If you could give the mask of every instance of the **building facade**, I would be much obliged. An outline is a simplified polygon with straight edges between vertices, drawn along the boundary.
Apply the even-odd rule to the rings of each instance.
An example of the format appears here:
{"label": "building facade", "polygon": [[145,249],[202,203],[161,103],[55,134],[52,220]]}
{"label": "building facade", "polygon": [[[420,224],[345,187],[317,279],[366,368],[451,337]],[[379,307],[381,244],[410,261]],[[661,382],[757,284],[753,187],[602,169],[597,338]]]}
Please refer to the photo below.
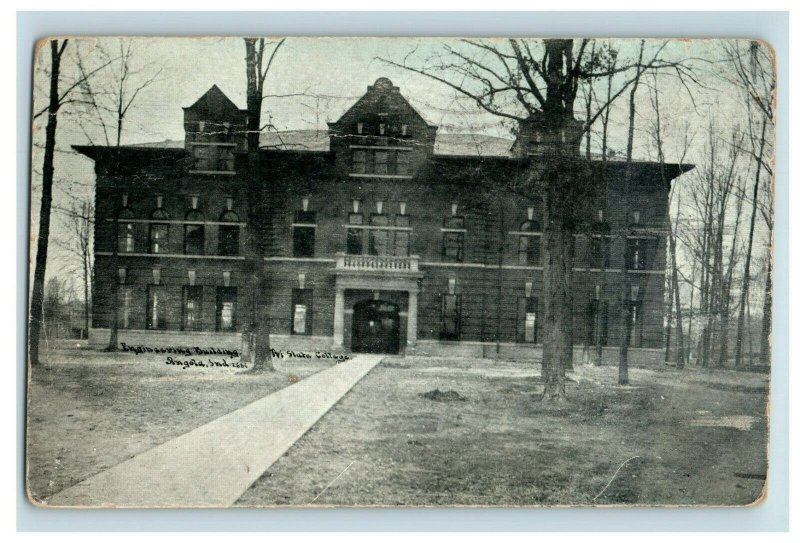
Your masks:
{"label": "building facade", "polygon": [[[215,86],[184,112],[185,141],[112,148],[86,145],[76,148],[95,162],[97,214],[92,342],[105,344],[116,310],[120,343],[158,345],[237,345],[242,331],[254,316],[253,265],[263,266],[268,324],[275,349],[536,357],[541,350],[542,290],[542,204],[536,193],[520,195],[506,189],[535,171],[541,151],[554,142],[538,133],[536,118],[523,125],[515,142],[470,135],[439,134],[437,127],[426,122],[388,79],[381,78],[324,133],[263,134],[258,172],[247,171],[245,114]],[[636,161],[627,183],[625,162],[585,160],[589,178],[598,188],[582,203],[587,224],[575,238],[572,287],[575,344],[618,346],[627,315],[632,352],[662,348],[669,184],[687,167]],[[625,273],[630,285],[628,312],[620,307]]]}

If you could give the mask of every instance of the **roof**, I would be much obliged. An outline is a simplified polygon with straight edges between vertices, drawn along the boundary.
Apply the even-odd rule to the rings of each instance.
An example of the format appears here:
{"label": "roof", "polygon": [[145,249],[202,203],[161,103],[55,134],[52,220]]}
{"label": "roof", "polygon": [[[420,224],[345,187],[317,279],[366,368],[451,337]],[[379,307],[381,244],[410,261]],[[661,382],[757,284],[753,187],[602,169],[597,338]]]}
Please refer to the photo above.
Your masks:
{"label": "roof", "polygon": [[[510,150],[513,140],[499,137],[476,134],[456,134],[438,133],[436,139],[434,149],[435,155],[458,156],[510,157]],[[322,152],[327,152],[330,148],[330,139],[328,130],[291,130],[279,132],[262,132],[260,138],[260,145],[262,149],[269,149],[282,151],[289,150],[298,150]],[[126,145],[121,147],[132,149],[184,149],[186,143],[182,140],[164,140],[157,142],[148,142]]]}
{"label": "roof", "polygon": [[[437,133],[434,148],[434,156],[442,158],[489,158],[512,159],[511,148],[514,142],[512,139],[480,134],[450,133]],[[314,153],[327,153],[330,149],[330,139],[328,130],[291,130],[279,132],[262,132],[260,138],[261,148],[265,150],[282,151],[304,151]],[[185,146],[184,140],[166,140],[158,142],[149,142],[120,146],[125,149],[144,150],[183,150]],[[694,168],[692,164],[668,164],[667,176],[672,179]],[[608,162],[619,168],[627,162],[622,154],[608,157]],[[77,150],[91,157],[93,153],[89,149],[93,146],[74,146]],[[655,162],[634,158],[633,162],[643,166],[650,165],[657,166]],[[595,153],[591,158],[599,164],[601,157]]]}

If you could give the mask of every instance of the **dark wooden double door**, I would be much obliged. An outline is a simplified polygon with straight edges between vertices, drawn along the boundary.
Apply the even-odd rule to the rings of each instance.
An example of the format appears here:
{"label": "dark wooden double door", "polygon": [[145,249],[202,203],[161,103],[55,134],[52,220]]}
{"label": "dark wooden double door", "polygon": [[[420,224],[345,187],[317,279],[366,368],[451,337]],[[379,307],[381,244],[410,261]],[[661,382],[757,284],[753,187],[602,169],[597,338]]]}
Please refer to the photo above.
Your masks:
{"label": "dark wooden double door", "polygon": [[354,305],[352,332],[352,341],[351,348],[353,352],[370,353],[385,353],[394,354],[398,353],[400,344],[399,307],[394,303],[378,300],[367,300]]}

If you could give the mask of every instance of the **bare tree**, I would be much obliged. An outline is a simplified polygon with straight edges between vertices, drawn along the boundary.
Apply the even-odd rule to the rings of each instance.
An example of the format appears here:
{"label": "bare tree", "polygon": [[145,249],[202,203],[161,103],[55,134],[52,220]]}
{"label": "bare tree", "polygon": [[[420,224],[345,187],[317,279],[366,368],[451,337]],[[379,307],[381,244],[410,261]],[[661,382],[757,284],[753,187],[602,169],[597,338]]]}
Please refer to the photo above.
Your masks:
{"label": "bare tree", "polygon": [[[629,380],[628,369],[628,348],[631,337],[631,309],[629,297],[631,288],[630,275],[627,270],[628,266],[626,261],[622,267],[622,289],[620,300],[622,318],[620,340],[618,366],[618,384],[623,385],[628,384]],[[629,94],[628,129],[626,160],[627,165],[625,172],[623,190],[622,194],[629,195],[633,172],[633,146],[635,130],[636,106],[635,99],[643,71],[642,66],[642,61],[645,45],[645,40],[641,40],[638,57],[638,61],[632,86]],[[623,243],[627,243],[630,232],[629,220],[626,216],[622,230]]]}
{"label": "bare tree", "polygon": [[[750,289],[750,275],[754,236],[762,171],[772,178],[772,152],[771,139],[774,132],[774,112],[773,105],[776,82],[772,59],[768,49],[758,42],[752,41],[743,49],[741,42],[733,41],[723,44],[726,59],[733,68],[735,73],[734,83],[741,89],[747,112],[749,143],[749,152],[756,165],[747,247],[745,257],[738,317],[735,356],[735,366],[741,365],[745,315]],[[771,313],[771,260],[768,261],[765,289],[765,306]],[[771,257],[772,241],[770,221],[765,221],[769,228],[768,253]],[[764,354],[764,349],[768,344],[768,327],[765,340],[762,325],[762,358]],[[764,314],[762,318],[771,327],[770,315]],[[767,196],[771,201],[771,186],[766,190]]]}
{"label": "bare tree", "polygon": [[[682,369],[685,365],[683,320],[677,253],[676,232],[679,226],[681,205],[678,196],[676,217],[672,219],[669,212],[665,215],[669,246],[668,245],[670,271],[668,283],[669,298],[667,316],[667,331],[665,355],[665,361],[669,362],[672,322],[672,310],[674,301],[676,340],[675,359],[677,368]],[[658,78],[658,73],[653,73],[650,89],[650,99],[654,117],[651,129],[651,135],[656,152],[656,156],[659,166],[659,174],[663,185],[667,184],[663,129]],[[683,150],[680,162],[683,163],[689,148],[688,138],[684,138]],[[672,208],[672,201],[676,192],[674,184],[670,191],[668,210]]]}
{"label": "bare tree", "polygon": [[[89,115],[77,122],[90,143],[95,143],[91,133],[99,130],[102,135],[102,141],[106,146],[116,148],[112,168],[112,172],[121,165],[120,149],[126,118],[141,93],[155,82],[162,72],[162,68],[151,62],[138,66],[137,51],[131,38],[118,39],[118,51],[111,53],[97,43],[96,52],[111,65],[111,76],[100,83],[84,76],[79,90],[84,105]],[[114,270],[118,268],[119,234],[119,214],[121,207],[119,202],[115,202],[113,221],[113,230],[114,240],[112,249],[111,266]],[[116,310],[112,311],[109,341],[106,350],[114,352],[118,347],[119,316]],[[118,296],[118,286],[116,281],[111,281],[111,296],[115,309]],[[78,69],[83,76],[89,71],[82,57],[78,54]]]}
{"label": "bare tree", "polygon": [[247,179],[250,198],[248,218],[248,266],[250,271],[254,306],[250,320],[243,334],[243,353],[248,353],[251,361],[251,372],[256,373],[274,370],[271,356],[268,313],[268,286],[264,271],[263,256],[271,243],[272,232],[269,223],[273,214],[274,197],[271,193],[271,185],[262,183],[260,163],[260,136],[262,128],[261,116],[265,81],[277,53],[285,41],[271,42],[261,38],[244,38],[245,50],[247,93],[247,149],[248,163]]}
{"label": "bare tree", "polygon": [[61,90],[62,74],[62,62],[69,40],[50,40],[49,96],[47,105],[39,109],[33,116],[34,121],[47,114],[42,172],[42,191],[34,275],[30,301],[29,354],[30,365],[39,364],[39,347],[45,279],[50,231],[54,169],[54,161],[59,111],[67,104],[81,101],[73,95],[76,88],[108,66],[109,62],[101,62],[92,69],[82,73],[75,81],[67,81],[65,89]]}
{"label": "bare tree", "polygon": [[[737,240],[741,209],[738,203],[737,190],[741,181],[740,170],[740,153],[743,136],[734,126],[730,141],[725,141],[712,122],[708,125],[705,155],[709,159],[698,167],[698,174],[693,177],[694,182],[688,187],[689,207],[695,225],[686,229],[685,241],[700,277],[692,277],[698,290],[701,319],[699,344],[697,351],[698,363],[703,366],[709,366],[714,355],[713,346],[719,346],[716,366],[722,364],[727,357],[726,351],[719,339],[725,339],[733,274],[737,261]],[[731,250],[726,258],[725,253],[726,245]]]}
{"label": "bare tree", "polygon": [[69,209],[60,209],[66,220],[66,231],[68,235],[67,239],[55,238],[55,242],[79,261],[78,271],[81,275],[81,284],[83,292],[84,320],[84,329],[87,334],[90,326],[92,281],[94,269],[93,248],[92,242],[95,217],[94,212],[94,205],[90,199],[79,202],[73,202]]}
{"label": "bare tree", "polygon": [[[543,239],[544,341],[542,368],[545,384],[543,399],[558,401],[565,397],[564,369],[572,364],[572,308],[570,302],[572,271],[571,247],[579,224],[587,219],[586,212],[574,203],[593,201],[597,187],[588,182],[589,170],[579,156],[579,144],[584,134],[640,76],[642,72],[652,69],[671,69],[682,78],[695,79],[683,62],[668,62],[661,59],[663,43],[648,62],[632,60],[615,64],[613,68],[594,69],[598,59],[591,56],[590,40],[550,39],[539,41],[510,39],[506,42],[463,39],[458,47],[443,45],[444,51],[433,55],[420,66],[409,62],[409,55],[401,62],[380,58],[384,63],[417,73],[439,82],[474,101],[479,108],[493,115],[519,123],[535,119],[546,132],[548,140],[563,143],[550,146],[527,178],[514,188],[518,192],[541,195],[544,203]],[[624,73],[627,77],[604,104],[598,104],[583,124],[575,120],[574,111],[578,91],[587,80],[604,78]]]}

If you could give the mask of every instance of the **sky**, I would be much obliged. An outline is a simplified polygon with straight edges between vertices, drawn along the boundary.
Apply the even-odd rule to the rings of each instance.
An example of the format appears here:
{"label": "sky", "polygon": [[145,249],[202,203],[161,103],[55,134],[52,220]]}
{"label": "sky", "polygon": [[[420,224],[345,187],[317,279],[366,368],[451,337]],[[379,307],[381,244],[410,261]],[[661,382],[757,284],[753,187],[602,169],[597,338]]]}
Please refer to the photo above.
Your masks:
{"label": "sky", "polygon": [[[381,61],[378,57],[422,67],[431,56],[447,47],[465,48],[456,39],[370,38],[289,38],[278,52],[265,84],[267,94],[279,96],[265,99],[262,118],[273,123],[277,130],[326,129],[326,123],[334,121],[380,77],[388,77],[427,121],[440,127],[440,132],[474,132],[511,138],[510,124],[478,109],[475,104],[445,85]],[[216,83],[241,109],[245,106],[244,44],[241,38],[139,38],[133,39],[135,79],[144,80],[158,73],[154,82],[140,93],[126,118],[121,143],[125,144],[183,139],[182,111]],[[689,59],[701,83],[693,86],[691,96],[669,72],[658,77],[667,161],[679,161],[684,149],[685,133],[691,137],[685,160],[699,165],[706,158],[703,132],[711,121],[723,133],[742,118],[741,101],[720,62],[719,43],[712,40],[678,40],[669,42],[662,52],[664,59]],[[69,104],[60,113],[53,202],[56,209],[67,207],[72,199],[90,198],[94,189],[93,162],[70,151],[71,145],[103,141],[97,127],[85,126],[88,116],[80,105]],[[77,77],[76,51],[88,65],[98,61],[97,45],[113,55],[120,43],[115,37],[71,40],[63,64],[64,74],[62,89]],[[635,158],[652,159],[655,155],[646,129],[653,120],[649,88],[653,80],[646,78],[637,95],[637,133],[634,144]],[[33,124],[32,229],[36,233],[40,193],[41,150],[44,116]],[[610,143],[613,149],[624,152],[628,121],[627,93],[612,108]],[[49,48],[43,46],[34,63],[34,112],[47,101]],[[49,275],[70,269],[74,261],[56,244],[51,244]],[[613,40],[623,59],[637,54],[639,40]],[[93,79],[99,87],[114,80],[117,74],[113,69],[105,69]],[[645,59],[664,41],[654,39],[646,44]],[[493,62],[490,54],[478,52],[481,62]],[[63,217],[54,216],[54,225],[63,224]]]}

